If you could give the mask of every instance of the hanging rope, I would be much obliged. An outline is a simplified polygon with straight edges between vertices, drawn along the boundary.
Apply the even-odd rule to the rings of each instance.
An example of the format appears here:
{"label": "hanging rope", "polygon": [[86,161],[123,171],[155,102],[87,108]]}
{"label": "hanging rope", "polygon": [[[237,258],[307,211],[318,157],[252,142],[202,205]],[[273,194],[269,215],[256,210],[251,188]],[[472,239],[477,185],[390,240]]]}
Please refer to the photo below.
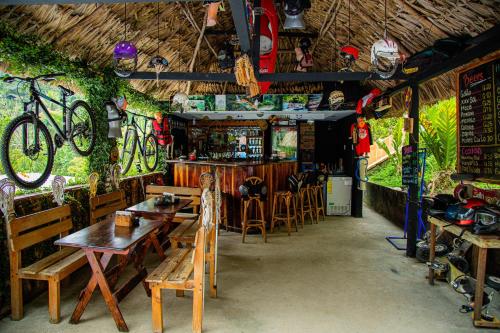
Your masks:
{"label": "hanging rope", "polygon": [[351,4],[350,0],[348,2],[348,43],[346,44],[350,45],[350,41],[351,27],[351,17],[350,4]]}
{"label": "hanging rope", "polygon": [[157,5],[157,53],[159,56],[160,44],[160,2],[158,2]]}
{"label": "hanging rope", "polygon": [[127,3],[125,3],[125,34],[124,39],[126,42],[127,38]]}
{"label": "hanging rope", "polygon": [[384,0],[384,39],[387,39],[387,0]]}

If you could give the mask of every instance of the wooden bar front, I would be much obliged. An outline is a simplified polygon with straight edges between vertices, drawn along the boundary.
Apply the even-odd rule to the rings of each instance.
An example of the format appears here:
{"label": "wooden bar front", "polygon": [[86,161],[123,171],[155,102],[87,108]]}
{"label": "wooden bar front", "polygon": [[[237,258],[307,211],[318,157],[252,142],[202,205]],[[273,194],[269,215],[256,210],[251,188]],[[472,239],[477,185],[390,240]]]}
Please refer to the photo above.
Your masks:
{"label": "wooden bar front", "polygon": [[287,190],[287,176],[297,173],[297,162],[293,161],[267,162],[213,162],[191,161],[168,161],[172,163],[173,177],[173,185],[187,187],[199,187],[199,176],[205,172],[213,172],[216,168],[220,176],[221,186],[221,191],[224,193],[228,212],[228,224],[229,230],[236,231],[241,231],[241,196],[238,189],[247,177],[256,176],[263,179],[268,189],[265,206],[266,220],[267,224],[270,225],[271,213],[271,204],[272,196],[275,191],[283,190]]}

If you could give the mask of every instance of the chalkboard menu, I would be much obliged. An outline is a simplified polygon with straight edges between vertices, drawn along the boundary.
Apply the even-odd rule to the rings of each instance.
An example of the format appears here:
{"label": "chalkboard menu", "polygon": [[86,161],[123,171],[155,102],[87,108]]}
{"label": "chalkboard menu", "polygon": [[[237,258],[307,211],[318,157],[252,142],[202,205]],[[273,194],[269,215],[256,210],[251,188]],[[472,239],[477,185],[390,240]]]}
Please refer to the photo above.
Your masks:
{"label": "chalkboard menu", "polygon": [[500,180],[500,59],[496,59],[462,71],[458,75],[458,83],[457,110],[458,115],[457,130],[458,152],[458,172],[464,174],[470,174],[479,179]]}
{"label": "chalkboard menu", "polygon": [[408,145],[403,147],[402,148],[402,184],[405,185],[412,185],[410,184],[418,185],[419,164],[418,151],[417,147],[412,145]]}

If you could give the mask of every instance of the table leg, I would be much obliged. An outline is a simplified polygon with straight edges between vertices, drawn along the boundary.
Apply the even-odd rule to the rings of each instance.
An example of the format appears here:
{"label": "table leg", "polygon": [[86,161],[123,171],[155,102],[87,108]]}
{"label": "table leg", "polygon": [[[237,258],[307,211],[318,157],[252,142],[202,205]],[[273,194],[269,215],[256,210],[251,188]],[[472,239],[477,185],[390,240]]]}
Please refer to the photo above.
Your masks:
{"label": "table leg", "polygon": [[[436,234],[436,225],[432,223],[430,225],[430,233],[431,237],[430,242],[430,251],[429,260],[432,264],[435,258],[435,254]],[[434,269],[431,268],[433,267],[429,267],[428,280],[429,278],[429,284],[433,285],[434,283]]]}
{"label": "table leg", "polygon": [[487,248],[478,248],[477,274],[476,279],[477,279],[476,284],[475,296],[474,301],[474,316],[473,318],[475,322],[481,320],[481,314],[483,302],[483,296],[485,276],[486,263],[487,253]]}
{"label": "table leg", "polygon": [[162,261],[166,258],[164,251],[157,237],[156,233],[152,233],[150,237],[152,243],[157,253]]}
{"label": "table leg", "polygon": [[93,272],[93,276],[97,282],[100,288],[103,297],[115,321],[117,327],[119,331],[123,332],[127,332],[129,331],[119,308],[116,300],[113,296],[106,279],[103,271],[104,269],[100,262],[97,259],[95,253],[90,249],[85,250],[88,260]]}
{"label": "table leg", "polygon": [[[79,301],[76,306],[70,319],[70,323],[74,324],[78,323],[86,307],[90,300],[95,289],[97,285],[97,280],[94,273],[93,274],[87,285],[85,289],[82,290],[79,297]],[[107,267],[113,254],[111,253],[104,253],[101,258],[100,264],[104,270]],[[92,255],[95,260],[95,255],[93,252]],[[90,254],[86,253],[88,259],[89,255]]]}

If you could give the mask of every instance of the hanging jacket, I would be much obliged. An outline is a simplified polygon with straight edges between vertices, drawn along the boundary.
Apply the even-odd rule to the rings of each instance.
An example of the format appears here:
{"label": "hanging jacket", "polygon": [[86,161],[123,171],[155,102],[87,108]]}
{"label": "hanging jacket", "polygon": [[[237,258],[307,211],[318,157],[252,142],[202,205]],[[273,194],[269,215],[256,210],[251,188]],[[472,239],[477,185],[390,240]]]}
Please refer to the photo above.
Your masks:
{"label": "hanging jacket", "polygon": [[163,117],[161,125],[156,119],[154,120],[153,121],[153,129],[157,139],[159,145],[164,146],[172,143],[172,137],[169,128],[168,118],[167,117]]}

